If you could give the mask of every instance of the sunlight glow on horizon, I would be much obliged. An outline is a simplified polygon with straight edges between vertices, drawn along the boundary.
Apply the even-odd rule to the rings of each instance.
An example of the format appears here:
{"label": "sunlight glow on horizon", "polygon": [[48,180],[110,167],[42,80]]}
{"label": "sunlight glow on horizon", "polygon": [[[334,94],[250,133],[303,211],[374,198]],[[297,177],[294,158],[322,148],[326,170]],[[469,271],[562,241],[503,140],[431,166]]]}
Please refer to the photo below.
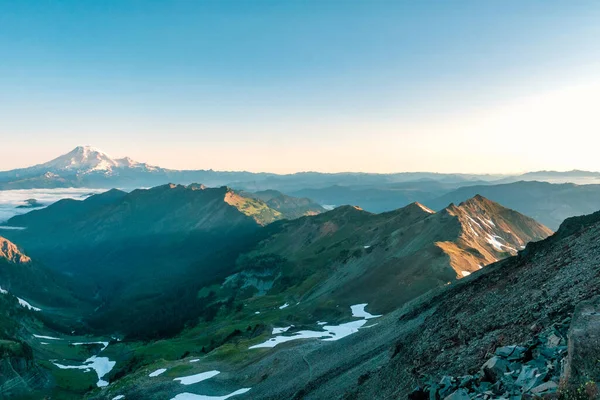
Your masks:
{"label": "sunlight glow on horizon", "polygon": [[[116,158],[128,156],[138,161],[172,169],[205,169],[260,172],[289,173],[308,171],[329,172],[371,172],[380,173],[425,171],[451,173],[480,173],[505,174],[543,170],[600,170],[600,158],[595,154],[600,145],[600,116],[596,108],[600,101],[600,78],[592,82],[558,89],[514,100],[492,108],[460,113],[437,121],[406,124],[401,121],[386,120],[369,123],[338,123],[328,126],[327,136],[303,138],[302,127],[294,127],[294,137],[266,143],[262,140],[237,142],[226,140],[227,132],[220,132],[224,140],[179,142],[166,140],[161,142],[133,143],[125,141],[121,143],[90,143]],[[45,162],[69,151],[82,143],[58,144],[35,152],[36,163]],[[0,150],[3,170],[29,166],[21,162]],[[274,133],[286,127],[275,127]]]}

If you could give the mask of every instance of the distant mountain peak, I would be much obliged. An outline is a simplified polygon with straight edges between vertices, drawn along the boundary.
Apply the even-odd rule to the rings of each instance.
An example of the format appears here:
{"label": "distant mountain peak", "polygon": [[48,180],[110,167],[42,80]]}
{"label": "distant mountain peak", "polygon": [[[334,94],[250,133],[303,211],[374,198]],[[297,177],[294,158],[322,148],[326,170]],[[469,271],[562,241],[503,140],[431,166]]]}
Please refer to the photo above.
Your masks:
{"label": "distant mountain peak", "polygon": [[482,265],[486,265],[509,255],[516,255],[529,241],[544,239],[554,232],[532,219],[513,210],[504,207],[480,195],[476,195],[457,206],[452,204],[445,209],[444,213],[453,217],[458,221],[460,238],[458,242],[463,247],[460,251],[453,243],[442,243],[438,246],[448,253],[451,259],[451,264],[458,273],[470,273],[475,271]]}
{"label": "distant mountain peak", "polygon": [[71,151],[57,158],[46,163],[37,165],[30,169],[41,170],[47,178],[53,178],[65,173],[69,174],[84,175],[95,173],[107,175],[117,175],[119,170],[128,169],[142,169],[148,171],[153,171],[159,168],[135,161],[128,157],[117,159],[112,157],[95,147],[94,146],[78,146]]}

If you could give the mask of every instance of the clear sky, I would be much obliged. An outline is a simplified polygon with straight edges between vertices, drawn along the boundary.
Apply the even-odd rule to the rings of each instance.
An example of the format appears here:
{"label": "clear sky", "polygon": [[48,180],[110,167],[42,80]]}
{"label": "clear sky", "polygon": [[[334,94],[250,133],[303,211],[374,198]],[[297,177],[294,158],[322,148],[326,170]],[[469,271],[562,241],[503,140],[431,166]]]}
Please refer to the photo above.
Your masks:
{"label": "clear sky", "polygon": [[600,1],[475,0],[469,1],[335,0],[206,0],[202,1],[52,0],[0,0],[0,171],[50,160],[78,145],[93,145],[114,156],[129,156],[140,161],[171,168],[291,172],[308,170],[388,172],[419,171],[498,173],[545,169],[600,169]]}

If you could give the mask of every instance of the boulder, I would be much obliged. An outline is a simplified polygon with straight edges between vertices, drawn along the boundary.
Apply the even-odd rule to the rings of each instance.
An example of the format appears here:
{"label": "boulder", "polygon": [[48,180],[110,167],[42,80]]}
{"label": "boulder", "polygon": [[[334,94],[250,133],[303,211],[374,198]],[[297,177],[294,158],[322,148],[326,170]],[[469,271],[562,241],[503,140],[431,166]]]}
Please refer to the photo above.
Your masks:
{"label": "boulder", "polygon": [[495,382],[502,378],[506,372],[509,372],[509,362],[497,356],[490,358],[482,367],[481,370],[487,380],[491,382]]}
{"label": "boulder", "polygon": [[546,343],[547,347],[552,348],[560,346],[563,346],[565,343],[564,339],[560,336],[555,333],[552,333],[548,338]]}
{"label": "boulder", "polygon": [[517,386],[521,387],[523,392],[526,392],[542,384],[546,376],[546,373],[542,372],[537,368],[533,366],[526,365],[522,370],[517,379],[515,383]]}

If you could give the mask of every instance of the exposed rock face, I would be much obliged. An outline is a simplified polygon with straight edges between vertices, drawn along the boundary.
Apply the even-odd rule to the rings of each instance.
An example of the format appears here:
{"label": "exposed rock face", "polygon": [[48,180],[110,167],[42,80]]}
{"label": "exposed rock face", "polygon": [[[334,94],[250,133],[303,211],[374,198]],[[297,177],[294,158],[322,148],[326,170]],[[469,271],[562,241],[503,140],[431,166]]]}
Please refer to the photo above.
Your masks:
{"label": "exposed rock face", "polygon": [[46,373],[35,364],[32,349],[26,344],[4,340],[0,340],[0,398],[23,398],[28,393],[48,386],[50,381]]}
{"label": "exposed rock face", "polygon": [[568,334],[569,344],[569,355],[565,374],[565,378],[570,386],[577,386],[584,385],[589,382],[596,382],[600,376],[600,296],[589,301],[581,303],[576,309],[574,315],[572,324]]}
{"label": "exposed rock face", "polygon": [[30,263],[31,259],[19,250],[16,245],[2,237],[0,237],[0,257],[5,259],[12,263],[19,264],[26,263]]}

